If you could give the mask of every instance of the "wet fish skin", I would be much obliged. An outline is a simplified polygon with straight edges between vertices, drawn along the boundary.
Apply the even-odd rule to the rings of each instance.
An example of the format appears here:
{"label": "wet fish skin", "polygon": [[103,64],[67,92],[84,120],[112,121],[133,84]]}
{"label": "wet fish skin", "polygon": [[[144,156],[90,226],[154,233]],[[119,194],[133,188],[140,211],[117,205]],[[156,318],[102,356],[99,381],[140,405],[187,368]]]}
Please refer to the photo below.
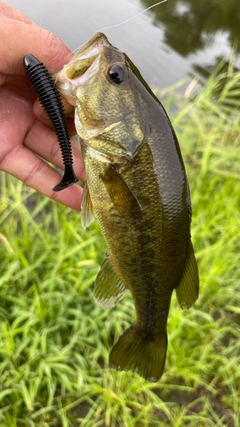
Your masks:
{"label": "wet fish skin", "polygon": [[108,246],[108,254],[97,277],[94,292],[97,303],[104,307],[112,307],[121,299],[128,288],[131,292],[136,310],[136,321],[127,329],[110,352],[110,366],[120,370],[133,370],[148,380],[157,381],[163,373],[167,347],[167,332],[166,328],[172,292],[176,289],[178,299],[182,308],[188,308],[197,300],[199,284],[198,271],[190,236],[191,210],[189,188],[182,158],[176,136],[164,109],[128,57],[110,44],[104,34],[97,34],[81,50],[76,56],[58,75],[58,87],[69,102],[76,106],[75,119],[76,129],[80,138],[87,179],[82,205],[82,225],[87,227],[96,216]]}

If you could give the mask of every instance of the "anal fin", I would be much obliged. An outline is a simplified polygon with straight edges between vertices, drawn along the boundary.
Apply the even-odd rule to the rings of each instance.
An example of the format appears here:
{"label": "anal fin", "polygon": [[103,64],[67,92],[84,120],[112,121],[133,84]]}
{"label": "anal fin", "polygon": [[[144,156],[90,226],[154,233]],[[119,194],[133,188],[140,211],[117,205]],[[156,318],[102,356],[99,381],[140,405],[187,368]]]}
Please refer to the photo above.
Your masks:
{"label": "anal fin", "polygon": [[109,258],[106,258],[103,263],[99,272],[97,276],[93,292],[96,303],[100,306],[104,308],[111,308],[115,306],[123,297],[127,289],[124,284],[119,277],[112,266]]}

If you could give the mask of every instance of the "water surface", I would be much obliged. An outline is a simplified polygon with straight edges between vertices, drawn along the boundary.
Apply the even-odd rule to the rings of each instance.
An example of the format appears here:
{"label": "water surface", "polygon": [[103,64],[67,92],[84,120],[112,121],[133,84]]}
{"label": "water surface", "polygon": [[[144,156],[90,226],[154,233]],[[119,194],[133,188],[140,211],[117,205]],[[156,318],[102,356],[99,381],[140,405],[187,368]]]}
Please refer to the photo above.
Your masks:
{"label": "water surface", "polygon": [[[240,38],[240,0],[169,0],[126,24],[114,28],[103,30],[110,42],[126,53],[140,70],[143,76],[151,86],[161,88],[169,86],[186,77],[196,75],[202,76],[205,70],[211,69],[222,57],[230,58],[232,47]],[[105,27],[123,22],[156,2],[155,0],[69,0],[65,1],[53,0],[8,0],[7,3],[17,8],[41,26],[58,35],[70,49],[74,50],[87,41],[95,33]]]}

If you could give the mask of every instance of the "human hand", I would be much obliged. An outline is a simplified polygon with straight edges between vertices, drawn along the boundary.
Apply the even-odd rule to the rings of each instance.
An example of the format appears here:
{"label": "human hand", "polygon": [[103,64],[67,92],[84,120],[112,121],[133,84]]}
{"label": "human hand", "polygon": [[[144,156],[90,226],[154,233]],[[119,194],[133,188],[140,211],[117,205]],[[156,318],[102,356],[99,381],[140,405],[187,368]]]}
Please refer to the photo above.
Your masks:
{"label": "human hand", "polygon": [[[13,175],[28,185],[47,196],[74,209],[80,210],[80,206],[82,194],[82,188],[76,184],[60,192],[53,192],[52,188],[62,180],[60,174],[43,160],[50,162],[59,168],[64,169],[59,144],[55,133],[41,106],[26,76],[23,64],[23,58],[26,54],[31,53],[44,63],[50,73],[60,70],[64,64],[70,60],[71,54],[64,44],[55,36],[37,25],[14,8],[0,2],[0,111],[0,169]],[[76,176],[84,181],[85,176],[80,147],[76,140],[72,139],[73,166]],[[69,120],[70,135],[75,133],[73,121]]]}

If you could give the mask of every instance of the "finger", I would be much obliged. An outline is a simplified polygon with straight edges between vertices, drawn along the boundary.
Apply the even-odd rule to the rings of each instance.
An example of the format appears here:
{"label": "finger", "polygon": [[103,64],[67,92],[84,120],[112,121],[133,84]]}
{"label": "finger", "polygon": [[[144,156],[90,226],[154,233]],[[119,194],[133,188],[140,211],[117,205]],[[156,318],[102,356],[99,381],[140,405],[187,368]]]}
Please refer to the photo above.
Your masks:
{"label": "finger", "polygon": [[0,56],[3,60],[1,61],[0,68],[1,73],[13,75],[25,75],[25,71],[23,63],[23,58],[26,54],[30,53],[37,57],[39,61],[43,62],[49,71],[52,72],[59,70],[65,63],[69,62],[72,55],[65,45],[53,34],[33,24],[31,25],[15,20],[6,18],[3,14],[0,18],[0,36],[1,40],[0,49]]}
{"label": "finger", "polygon": [[[24,145],[39,156],[45,159],[63,170],[64,170],[64,167],[60,147],[55,132],[44,125],[44,124],[37,120],[35,121],[27,135],[26,134]],[[86,179],[85,172],[82,159],[81,150],[79,142],[72,138],[71,139],[71,144],[73,161],[73,165],[74,171],[78,179],[85,181]]]}
{"label": "finger", "polygon": [[36,24],[27,17],[22,13],[18,10],[13,7],[1,2],[0,3],[0,14],[4,15],[6,17],[17,20],[23,22],[27,24]]}
{"label": "finger", "polygon": [[[15,89],[5,86],[0,88],[0,113],[1,117],[0,126],[1,141],[0,148],[0,169],[13,175],[24,182],[47,196],[60,202],[74,209],[79,210],[82,194],[82,189],[77,185],[68,188],[59,193],[52,192],[52,188],[61,181],[61,176],[27,147],[22,146],[22,140],[26,144],[31,137],[31,129],[34,128],[35,123],[39,123],[39,125],[44,126],[33,116],[31,100],[27,100],[26,93],[24,98],[22,94],[22,90],[15,88]],[[48,128],[44,127],[46,132],[42,135],[43,129],[36,128],[36,133],[32,143],[36,144],[35,149],[41,146],[41,142],[46,138],[47,146],[52,147],[55,142],[56,152],[55,157],[58,158],[60,164],[60,149],[57,150],[56,136],[53,131]],[[45,153],[40,150],[40,152],[45,158]]]}
{"label": "finger", "polygon": [[17,88],[14,89],[7,86],[0,86],[0,133],[1,137],[0,144],[0,170],[1,168],[1,162],[8,154],[12,150],[18,145],[22,144],[25,138],[26,133],[30,130],[33,124],[36,119],[32,111],[32,104],[31,99],[28,99],[28,93],[24,92],[24,97],[21,89]]}
{"label": "finger", "polygon": [[[50,120],[46,114],[42,107],[40,108],[39,109],[38,117],[41,122],[48,127],[54,130],[53,124],[50,121]],[[76,135],[76,131],[73,119],[70,119],[66,118],[67,127],[69,132],[69,135],[72,136]]]}
{"label": "finger", "polygon": [[[74,111],[75,107],[74,107],[65,100],[66,99],[61,98],[62,100],[63,107],[65,114],[72,118],[74,117]],[[46,118],[47,116],[42,107],[38,99],[35,103],[34,106],[34,113],[37,117],[41,118],[40,117]]]}
{"label": "finger", "polygon": [[[31,88],[31,85],[27,76],[21,75],[9,75],[1,73],[0,74],[0,86],[4,84],[6,85],[22,87],[26,87]],[[35,93],[35,99],[37,95]]]}
{"label": "finger", "polygon": [[83,190],[80,186],[76,184],[64,190],[57,192],[52,191],[51,189],[61,181],[61,175],[27,148],[23,146],[18,146],[6,157],[2,165],[2,170],[11,174],[39,192],[56,201],[76,210],[80,210]]}
{"label": "finger", "polygon": [[[64,114],[68,116],[67,119],[68,129],[71,136],[76,134],[76,130],[74,124],[74,119],[73,121],[74,115],[74,107],[67,103],[63,100],[63,104]],[[49,120],[48,116],[40,103],[41,102],[37,99],[33,105],[33,109],[35,116],[48,126],[49,126]]]}

